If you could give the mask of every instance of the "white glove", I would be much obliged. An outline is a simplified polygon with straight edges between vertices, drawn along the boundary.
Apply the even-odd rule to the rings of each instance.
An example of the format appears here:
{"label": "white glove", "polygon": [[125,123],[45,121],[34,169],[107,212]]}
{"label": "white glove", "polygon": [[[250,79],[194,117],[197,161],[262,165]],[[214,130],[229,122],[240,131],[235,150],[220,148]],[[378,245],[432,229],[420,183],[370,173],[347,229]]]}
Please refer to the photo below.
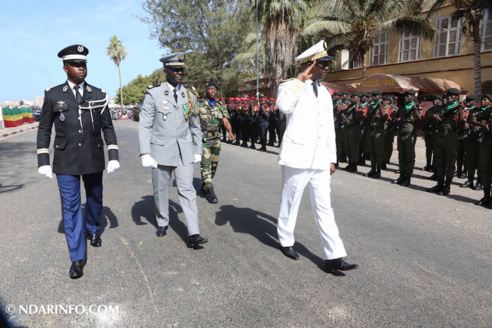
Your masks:
{"label": "white glove", "polygon": [[107,169],[108,174],[115,172],[120,166],[119,161],[115,160],[111,160],[108,162]]}
{"label": "white glove", "polygon": [[38,168],[38,173],[39,173],[45,177],[48,178],[52,179],[53,178],[52,174],[52,170],[50,165],[43,165]]}
{"label": "white glove", "polygon": [[143,167],[146,167],[157,168],[157,162],[149,155],[151,154],[146,154],[141,156],[142,162]]}
{"label": "white glove", "polygon": [[201,162],[202,155],[198,154],[195,154],[194,157],[194,163],[197,163]]}

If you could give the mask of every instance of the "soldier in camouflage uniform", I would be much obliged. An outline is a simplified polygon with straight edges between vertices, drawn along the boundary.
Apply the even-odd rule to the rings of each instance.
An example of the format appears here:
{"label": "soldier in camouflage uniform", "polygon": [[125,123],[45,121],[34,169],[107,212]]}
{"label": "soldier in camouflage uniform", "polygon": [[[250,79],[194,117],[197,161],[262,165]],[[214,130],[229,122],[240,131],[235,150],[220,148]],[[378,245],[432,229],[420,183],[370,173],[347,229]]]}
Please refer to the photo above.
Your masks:
{"label": "soldier in camouflage uniform", "polygon": [[458,101],[460,92],[457,88],[449,88],[447,92],[448,103],[439,114],[431,114],[428,118],[433,120],[437,128],[436,138],[434,144],[434,148],[436,171],[438,184],[434,187],[426,189],[427,192],[434,192],[440,195],[448,196],[450,192],[450,188],[456,168],[456,162],[458,143],[458,122],[463,121],[464,109],[464,105]]}
{"label": "soldier in camouflage uniform", "polygon": [[416,90],[408,90],[404,92],[405,98],[405,105],[399,109],[395,119],[399,124],[399,130],[397,139],[398,155],[400,174],[399,178],[393,181],[393,183],[408,187],[410,184],[412,174],[414,169],[415,159],[415,147],[417,135],[417,122],[421,116],[421,111],[415,101]]}
{"label": "soldier in camouflage uniform", "polygon": [[214,99],[219,87],[213,82],[208,82],[205,89],[206,99],[198,101],[200,121],[203,141],[203,151],[200,168],[201,168],[202,187],[201,189],[210,203],[217,203],[218,200],[214,192],[212,181],[215,175],[219,159],[221,143],[219,127],[223,123],[229,134],[229,140],[234,142],[235,138],[231,126],[228,120],[229,116],[228,112],[222,103]]}
{"label": "soldier in camouflage uniform", "polygon": [[389,105],[391,100],[390,96],[385,96],[381,103],[381,92],[376,89],[374,97],[375,101],[373,104],[368,118],[370,119],[368,126],[370,131],[369,140],[368,140],[370,152],[371,166],[371,170],[365,175],[374,178],[380,178],[383,161],[383,157],[385,141],[385,134],[384,127],[389,114],[390,109]]}
{"label": "soldier in camouflage uniform", "polygon": [[475,203],[475,205],[492,207],[491,187],[492,167],[492,94],[485,94],[482,98],[482,111],[475,117],[477,118],[470,121],[471,124],[478,127],[481,131],[478,138],[481,140],[480,155],[480,160],[481,182],[483,186],[484,197]]}
{"label": "soldier in camouflage uniform", "polygon": [[[477,190],[482,190],[481,181],[480,158],[480,152],[481,140],[478,136],[480,128],[477,126],[469,124],[472,121],[476,121],[477,116],[484,110],[479,106],[476,107],[472,105],[465,113],[467,122],[465,125],[465,130],[467,131],[467,135],[465,138],[465,163],[467,170],[468,180],[460,187],[467,188],[471,188]],[[476,96],[467,96],[467,103],[469,99],[472,103],[476,100]],[[477,182],[475,185],[474,182],[475,172],[477,172]]]}

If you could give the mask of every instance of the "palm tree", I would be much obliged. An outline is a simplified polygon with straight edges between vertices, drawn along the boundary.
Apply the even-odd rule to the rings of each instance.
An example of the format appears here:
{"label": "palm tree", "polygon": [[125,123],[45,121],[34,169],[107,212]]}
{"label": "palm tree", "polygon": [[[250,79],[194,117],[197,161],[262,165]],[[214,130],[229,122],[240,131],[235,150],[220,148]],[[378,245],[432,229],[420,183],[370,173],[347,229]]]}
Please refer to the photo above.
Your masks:
{"label": "palm tree", "polygon": [[350,51],[352,58],[362,62],[362,79],[366,81],[366,56],[373,46],[373,33],[381,31],[397,31],[401,33],[408,33],[421,36],[425,39],[432,40],[437,32],[436,28],[423,18],[418,17],[421,7],[421,1],[403,0],[333,0],[327,1],[319,1],[315,6],[327,15],[315,17],[311,20],[310,25],[302,32],[306,36],[320,36],[331,41],[331,46],[338,46],[343,45]]}
{"label": "palm tree", "polygon": [[286,73],[289,67],[293,64],[295,54],[297,54],[297,49],[301,36],[303,26],[305,22],[306,13],[310,0],[257,0],[259,14],[263,28],[262,33],[262,37],[267,55],[267,62],[271,69],[275,84],[273,89],[276,90],[280,80],[286,77]]}
{"label": "palm tree", "polygon": [[120,87],[120,99],[121,107],[123,107],[123,102],[122,83],[120,65],[121,61],[125,59],[127,52],[125,48],[123,46],[121,41],[115,36],[113,36],[110,40],[110,44],[107,48],[106,53],[114,62],[118,68]]}
{"label": "palm tree", "polygon": [[[459,19],[464,18],[463,33],[471,37],[474,43],[474,72],[475,94],[481,95],[481,47],[482,43],[480,31],[481,27],[481,22],[484,17],[484,10],[487,6],[487,2],[491,0],[437,0],[432,6],[428,13],[427,18],[428,18],[438,9],[446,3],[452,3],[457,10],[451,15],[455,19]],[[492,6],[488,3],[489,9],[492,9]],[[464,25],[468,24],[468,28]]]}

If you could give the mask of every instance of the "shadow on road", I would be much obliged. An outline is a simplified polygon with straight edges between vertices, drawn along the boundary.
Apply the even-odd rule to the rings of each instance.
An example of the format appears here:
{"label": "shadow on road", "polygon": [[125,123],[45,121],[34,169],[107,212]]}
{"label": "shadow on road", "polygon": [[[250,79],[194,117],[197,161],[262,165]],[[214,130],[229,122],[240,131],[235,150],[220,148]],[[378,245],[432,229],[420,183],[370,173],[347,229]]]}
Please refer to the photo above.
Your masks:
{"label": "shadow on road", "polygon": [[[99,234],[102,235],[108,225],[108,221],[109,223],[109,228],[112,229],[118,227],[119,225],[116,217],[112,211],[109,207],[103,206],[100,224]],[[61,233],[65,234],[64,224],[63,217],[59,223],[58,232]],[[85,204],[83,204],[82,207],[83,216],[85,219]]]}
{"label": "shadow on road", "polygon": [[[254,237],[264,245],[279,249],[280,245],[276,238],[277,234],[277,230],[276,223],[277,219],[264,213],[248,208],[239,208],[232,205],[224,205],[220,207],[220,211],[216,213],[215,223],[220,226],[226,225],[228,221],[235,233],[241,233],[248,234]],[[324,270],[324,260],[311,252],[302,244],[296,241],[294,246],[296,251],[301,255],[309,259],[322,270]],[[278,256],[284,256],[279,250]]]}
{"label": "shadow on road", "polygon": [[20,189],[24,186],[24,184],[12,185],[4,185],[0,184],[0,193],[2,193],[14,191]]}
{"label": "shadow on road", "polygon": [[[143,196],[141,200],[135,203],[132,208],[131,211],[132,218],[136,225],[145,225],[148,223],[152,224],[157,230],[157,222],[155,213],[154,202],[154,198],[152,194],[147,196]],[[142,221],[142,217],[147,221],[146,222]]]}

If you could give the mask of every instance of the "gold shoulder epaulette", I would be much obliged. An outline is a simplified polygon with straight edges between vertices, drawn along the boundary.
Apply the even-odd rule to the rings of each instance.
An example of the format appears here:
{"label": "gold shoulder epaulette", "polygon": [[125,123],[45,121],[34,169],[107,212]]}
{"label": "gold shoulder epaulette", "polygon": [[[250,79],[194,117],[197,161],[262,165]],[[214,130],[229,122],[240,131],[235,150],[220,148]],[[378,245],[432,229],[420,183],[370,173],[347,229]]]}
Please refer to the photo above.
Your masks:
{"label": "gold shoulder epaulette", "polygon": [[152,88],[160,86],[160,84],[153,84],[155,85],[150,85],[146,88],[151,89],[152,89]]}
{"label": "gold shoulder epaulette", "polygon": [[193,94],[199,99],[200,98],[198,93],[195,88],[189,85],[184,85],[187,89],[189,91]]}

